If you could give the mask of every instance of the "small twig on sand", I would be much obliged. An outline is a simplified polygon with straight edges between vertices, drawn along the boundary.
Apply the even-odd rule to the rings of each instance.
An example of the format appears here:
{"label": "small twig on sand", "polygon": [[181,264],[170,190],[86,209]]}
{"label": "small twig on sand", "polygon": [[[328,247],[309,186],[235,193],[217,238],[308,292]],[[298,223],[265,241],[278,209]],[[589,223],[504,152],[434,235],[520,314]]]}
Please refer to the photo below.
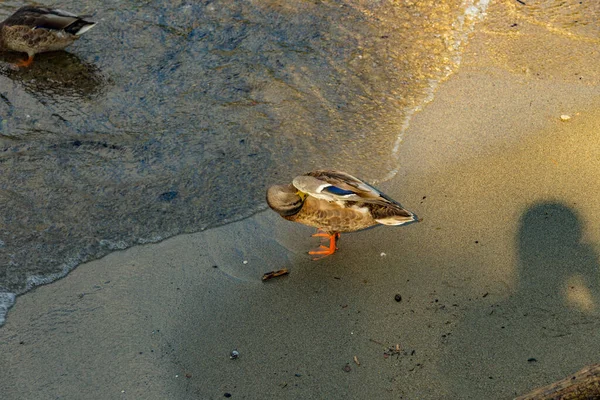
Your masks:
{"label": "small twig on sand", "polygon": [[281,276],[289,274],[289,273],[288,269],[280,269],[282,270],[272,271],[268,272],[263,274],[262,279],[264,281],[270,280],[270,279]]}
{"label": "small twig on sand", "polygon": [[377,344],[385,347],[385,345],[383,343],[376,340],[370,338],[369,341],[370,341]]}

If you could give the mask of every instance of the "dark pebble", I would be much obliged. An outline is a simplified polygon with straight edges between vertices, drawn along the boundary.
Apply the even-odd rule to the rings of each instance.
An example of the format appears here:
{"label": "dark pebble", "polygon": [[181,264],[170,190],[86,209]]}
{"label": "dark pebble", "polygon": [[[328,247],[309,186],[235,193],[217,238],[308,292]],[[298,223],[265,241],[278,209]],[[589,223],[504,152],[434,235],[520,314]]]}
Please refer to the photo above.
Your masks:
{"label": "dark pebble", "polygon": [[178,192],[176,191],[167,191],[169,192],[165,192],[159,195],[158,200],[161,201],[166,202],[174,200],[178,195]]}
{"label": "dark pebble", "polygon": [[535,358],[529,358],[527,361],[530,363],[537,362],[537,359]]}
{"label": "dark pebble", "polygon": [[229,393],[224,393],[224,397],[229,398],[233,396]]}
{"label": "dark pebble", "polygon": [[349,364],[346,364],[343,369],[346,372],[350,372],[352,370]]}
{"label": "dark pebble", "polygon": [[396,302],[400,302],[402,299],[401,295],[400,294],[396,294],[394,298]]}

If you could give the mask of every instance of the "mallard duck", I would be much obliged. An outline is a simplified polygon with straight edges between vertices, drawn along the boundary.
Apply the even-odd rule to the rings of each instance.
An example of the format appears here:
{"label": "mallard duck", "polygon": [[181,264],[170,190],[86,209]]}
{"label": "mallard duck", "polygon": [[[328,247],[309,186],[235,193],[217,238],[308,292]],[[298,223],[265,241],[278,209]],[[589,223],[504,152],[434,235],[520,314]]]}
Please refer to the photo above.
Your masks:
{"label": "mallard duck", "polygon": [[23,52],[28,53],[28,59],[20,62],[15,66],[29,66],[32,62],[35,54],[43,52],[62,50],[76,40],[81,35],[93,27],[96,23],[85,20],[81,17],[71,13],[56,9],[28,6],[22,7],[0,24],[0,50]]}
{"label": "mallard duck", "polygon": [[275,185],[268,188],[266,197],[268,205],[285,219],[318,228],[318,232],[312,236],[329,238],[329,247],[321,245],[318,249],[308,252],[312,255],[316,255],[315,260],[331,255],[336,251],[337,242],[341,232],[349,232],[361,230],[378,224],[389,225],[404,225],[418,220],[415,214],[407,210],[400,204],[361,180],[344,172],[331,170],[317,170],[294,178],[292,184],[286,185]]}

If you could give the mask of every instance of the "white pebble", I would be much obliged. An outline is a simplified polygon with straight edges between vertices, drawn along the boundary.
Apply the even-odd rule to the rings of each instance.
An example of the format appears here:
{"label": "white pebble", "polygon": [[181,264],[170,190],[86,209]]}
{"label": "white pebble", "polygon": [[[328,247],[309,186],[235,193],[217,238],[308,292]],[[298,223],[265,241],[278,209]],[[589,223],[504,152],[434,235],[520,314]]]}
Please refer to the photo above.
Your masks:
{"label": "white pebble", "polygon": [[385,252],[381,252],[380,255],[381,257],[385,257],[387,254]]}
{"label": "white pebble", "polygon": [[564,114],[560,116],[560,120],[563,121],[567,121],[571,119],[571,116]]}
{"label": "white pebble", "polygon": [[244,259],[243,264],[248,264],[248,262],[249,261],[245,260]]}

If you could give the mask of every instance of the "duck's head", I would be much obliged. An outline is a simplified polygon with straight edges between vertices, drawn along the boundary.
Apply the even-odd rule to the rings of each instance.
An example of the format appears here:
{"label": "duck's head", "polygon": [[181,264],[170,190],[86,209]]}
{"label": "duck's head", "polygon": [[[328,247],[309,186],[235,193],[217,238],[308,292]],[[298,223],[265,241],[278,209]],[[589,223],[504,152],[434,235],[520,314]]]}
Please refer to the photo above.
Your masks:
{"label": "duck's head", "polygon": [[297,188],[290,184],[291,185],[275,185],[268,188],[266,199],[269,206],[275,211],[284,217],[293,215],[299,212],[303,205],[306,198],[307,194],[298,190]]}

